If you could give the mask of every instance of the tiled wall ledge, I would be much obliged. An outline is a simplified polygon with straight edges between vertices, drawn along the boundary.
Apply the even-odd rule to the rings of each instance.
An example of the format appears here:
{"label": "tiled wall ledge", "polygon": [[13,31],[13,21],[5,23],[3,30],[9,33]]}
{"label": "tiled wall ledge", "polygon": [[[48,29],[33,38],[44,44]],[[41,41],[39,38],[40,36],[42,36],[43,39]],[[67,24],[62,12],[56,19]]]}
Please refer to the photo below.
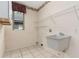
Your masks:
{"label": "tiled wall ledge", "polygon": [[7,18],[0,18],[0,24],[5,25],[10,25],[10,20]]}

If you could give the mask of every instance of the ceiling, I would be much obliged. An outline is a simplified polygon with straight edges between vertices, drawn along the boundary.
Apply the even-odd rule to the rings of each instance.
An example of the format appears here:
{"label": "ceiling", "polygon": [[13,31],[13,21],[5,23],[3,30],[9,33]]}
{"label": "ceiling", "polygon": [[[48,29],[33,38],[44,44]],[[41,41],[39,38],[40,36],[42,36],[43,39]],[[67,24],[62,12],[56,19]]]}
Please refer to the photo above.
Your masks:
{"label": "ceiling", "polygon": [[18,3],[23,4],[30,7],[37,9],[38,9],[44,4],[45,4],[46,1],[15,1]]}

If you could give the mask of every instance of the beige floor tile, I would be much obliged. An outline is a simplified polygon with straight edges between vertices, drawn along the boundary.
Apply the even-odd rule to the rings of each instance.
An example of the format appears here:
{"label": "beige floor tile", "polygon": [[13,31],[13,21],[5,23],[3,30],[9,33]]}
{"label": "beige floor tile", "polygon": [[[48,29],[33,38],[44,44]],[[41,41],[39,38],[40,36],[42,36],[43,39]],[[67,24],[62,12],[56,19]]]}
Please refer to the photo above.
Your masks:
{"label": "beige floor tile", "polygon": [[12,50],[14,51],[9,51],[5,53],[4,58],[20,58],[21,56],[20,51],[18,50]]}
{"label": "beige floor tile", "polygon": [[59,58],[62,57],[60,58],[65,57],[63,53],[60,53],[51,49],[45,49],[38,46],[33,45],[35,46],[30,46],[26,48],[23,48],[11,51],[5,52],[4,57],[5,58]]}
{"label": "beige floor tile", "polygon": [[35,58],[31,55],[33,54],[27,54],[23,55],[23,58]]}

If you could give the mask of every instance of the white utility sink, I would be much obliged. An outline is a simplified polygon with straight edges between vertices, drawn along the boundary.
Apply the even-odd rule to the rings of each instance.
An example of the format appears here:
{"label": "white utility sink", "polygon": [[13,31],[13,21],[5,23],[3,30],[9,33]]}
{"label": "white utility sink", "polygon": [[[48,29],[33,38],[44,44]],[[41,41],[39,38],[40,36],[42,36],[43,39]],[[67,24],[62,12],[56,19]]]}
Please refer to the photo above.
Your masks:
{"label": "white utility sink", "polygon": [[66,35],[62,33],[60,33],[56,34],[47,36],[47,38],[52,39],[58,39],[56,40],[60,39],[63,39],[68,37],[72,37],[67,35]]}
{"label": "white utility sink", "polygon": [[58,33],[60,34],[56,34],[47,36],[47,41],[48,47],[55,49],[55,50],[64,51],[68,49],[71,37],[71,36],[66,35],[62,33]]}

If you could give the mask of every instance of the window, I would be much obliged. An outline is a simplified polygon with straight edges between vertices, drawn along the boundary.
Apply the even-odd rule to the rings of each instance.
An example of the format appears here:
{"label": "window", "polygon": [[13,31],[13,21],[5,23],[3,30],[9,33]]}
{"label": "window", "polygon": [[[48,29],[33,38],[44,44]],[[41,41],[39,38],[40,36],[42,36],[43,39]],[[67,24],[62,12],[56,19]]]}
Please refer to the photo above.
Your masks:
{"label": "window", "polygon": [[17,2],[12,2],[12,7],[13,15],[12,20],[13,18],[13,29],[16,30],[24,30],[24,15],[26,12],[26,6],[21,4],[15,3]]}
{"label": "window", "polygon": [[24,30],[24,13],[17,11],[13,11],[13,30]]}

